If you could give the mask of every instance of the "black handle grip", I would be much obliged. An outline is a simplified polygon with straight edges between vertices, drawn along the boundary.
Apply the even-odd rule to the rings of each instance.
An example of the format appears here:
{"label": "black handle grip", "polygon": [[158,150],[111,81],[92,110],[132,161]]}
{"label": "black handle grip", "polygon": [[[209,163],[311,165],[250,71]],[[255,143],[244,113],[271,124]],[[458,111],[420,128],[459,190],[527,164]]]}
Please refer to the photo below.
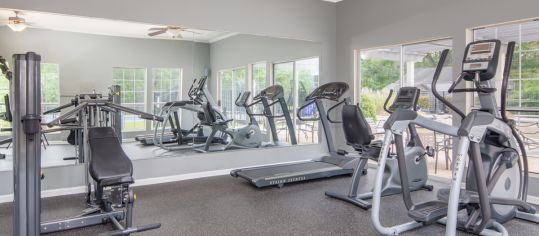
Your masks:
{"label": "black handle grip", "polygon": [[387,106],[394,92],[394,90],[392,89],[390,89],[390,92],[384,103],[384,107],[383,105],[384,110],[390,114],[393,112],[389,110]]}
{"label": "black handle grip", "polygon": [[151,120],[155,120],[159,122],[163,122],[164,120],[164,118],[160,116],[158,116],[147,114],[140,114],[139,117],[143,119]]}
{"label": "black handle grip", "polygon": [[515,43],[516,42],[512,41],[508,43],[505,62],[503,76],[502,80],[501,101],[501,113],[502,119],[507,123],[509,119],[507,118],[506,109],[507,90],[509,77],[510,75],[510,70],[512,63],[513,56],[515,47]]}

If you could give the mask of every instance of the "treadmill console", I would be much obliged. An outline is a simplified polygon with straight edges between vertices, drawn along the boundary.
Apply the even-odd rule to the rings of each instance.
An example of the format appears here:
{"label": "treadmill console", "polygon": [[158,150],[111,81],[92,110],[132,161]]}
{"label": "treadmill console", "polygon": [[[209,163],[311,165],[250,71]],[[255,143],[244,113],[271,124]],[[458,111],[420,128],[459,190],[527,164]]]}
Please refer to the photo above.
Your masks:
{"label": "treadmill console", "polygon": [[501,42],[498,40],[481,40],[483,41],[478,41],[468,44],[466,48],[465,55],[462,66],[462,71],[469,75],[462,78],[470,81],[474,79],[472,75],[479,71],[481,80],[489,80],[495,76],[497,68],[498,62],[498,57],[500,49]]}
{"label": "treadmill console", "polygon": [[331,82],[318,87],[310,94],[306,97],[305,101],[315,100],[316,99],[324,99],[336,101],[340,99],[340,98],[349,88],[348,84],[347,84],[343,82]]}
{"label": "treadmill console", "polygon": [[264,97],[268,99],[269,100],[276,100],[280,98],[284,97],[284,90],[282,86],[280,85],[274,85],[269,87],[268,87],[263,90],[257,95],[252,99],[254,100],[258,100],[262,97]]}
{"label": "treadmill console", "polygon": [[393,103],[389,108],[390,111],[395,111],[396,109],[415,110],[419,97],[420,93],[420,89],[415,87],[403,87],[399,89],[399,90],[394,102]]}
{"label": "treadmill console", "polygon": [[248,100],[251,93],[249,92],[251,91],[245,91],[240,93],[235,102],[235,105],[238,106],[242,107],[246,106]]}

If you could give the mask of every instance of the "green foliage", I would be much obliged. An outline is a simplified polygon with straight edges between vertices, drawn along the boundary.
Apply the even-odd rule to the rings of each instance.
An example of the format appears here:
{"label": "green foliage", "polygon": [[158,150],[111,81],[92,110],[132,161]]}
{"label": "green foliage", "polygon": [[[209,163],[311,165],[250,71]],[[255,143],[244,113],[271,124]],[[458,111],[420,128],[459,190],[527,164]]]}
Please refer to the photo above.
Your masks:
{"label": "green foliage", "polygon": [[375,91],[381,90],[390,84],[398,81],[400,77],[400,63],[396,61],[387,60],[369,59],[365,59],[361,61],[361,67],[362,87]]}
{"label": "green foliage", "polygon": [[[433,52],[429,52],[424,56],[422,61],[414,63],[415,67],[418,68],[435,68],[437,65],[440,59],[442,51],[437,51]],[[450,50],[444,65],[452,65],[453,61],[453,52],[454,51]]]}
{"label": "green foliage", "polygon": [[289,62],[291,63],[280,64],[276,64],[274,70],[274,83],[282,86],[284,90],[285,98],[288,105],[292,105],[293,103],[292,90],[294,86],[293,83],[294,83],[293,66],[293,62]]}
{"label": "green foliage", "polygon": [[427,96],[420,96],[418,100],[418,105],[421,109],[422,110],[428,110],[430,108],[430,104],[429,97]]}
{"label": "green foliage", "polygon": [[370,96],[366,95],[361,95],[360,99],[361,99],[360,107],[363,113],[366,118],[372,118],[375,122],[377,119],[377,112],[376,103],[374,99]]}
{"label": "green foliage", "polygon": [[60,102],[59,81],[59,68],[58,64],[42,63],[41,66],[41,76],[42,98],[42,103],[48,104],[52,103],[53,104],[57,104]]}

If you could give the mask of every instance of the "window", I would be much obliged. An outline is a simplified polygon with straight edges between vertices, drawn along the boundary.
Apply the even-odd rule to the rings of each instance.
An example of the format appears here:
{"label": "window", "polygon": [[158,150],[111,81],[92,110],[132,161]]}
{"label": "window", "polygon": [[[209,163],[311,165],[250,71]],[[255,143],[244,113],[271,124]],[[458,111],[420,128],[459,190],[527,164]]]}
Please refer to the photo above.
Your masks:
{"label": "window", "polygon": [[[42,112],[58,107],[60,104],[59,76],[59,65],[50,63],[41,63],[41,93],[42,98],[41,105]],[[54,114],[50,114],[43,117],[44,121],[50,121],[59,115],[56,113]]]}
{"label": "window", "polygon": [[[539,21],[526,21],[524,22],[514,23],[474,29],[474,40],[493,39],[499,39],[502,43],[502,58],[505,54],[505,50],[508,42],[515,41],[516,45],[514,53],[509,81],[507,104],[508,108],[524,108],[539,109]],[[528,151],[530,171],[532,172],[539,173],[539,113],[517,112],[512,112],[513,119],[517,121],[517,128],[521,136]],[[501,81],[500,72],[494,80]],[[478,105],[478,99],[474,98],[474,106]]]}
{"label": "window", "polygon": [[[304,98],[316,88],[319,86],[319,57],[311,58],[274,64],[273,68],[274,84],[282,85],[285,93],[285,99],[292,117],[296,117],[296,115],[298,108],[304,105]],[[296,118],[294,122],[295,129],[298,137],[298,143],[318,143],[318,122],[302,121]],[[313,108],[303,110],[302,117],[316,116],[316,109],[313,104]],[[278,122],[278,131],[285,130],[286,126],[284,120],[282,122]],[[280,138],[282,140],[288,140],[288,134],[286,132],[279,132]],[[279,107],[276,112],[278,114],[282,113]]]}
{"label": "window", "polygon": [[171,101],[178,101],[181,97],[181,77],[182,73],[181,69],[177,68],[152,68],[153,86],[153,95],[152,108],[154,114],[158,114],[164,103]]}
{"label": "window", "polygon": [[[269,82],[267,74],[267,65],[265,62],[252,64],[251,63],[250,78],[252,81],[252,90],[251,99],[258,94],[263,90],[269,86]],[[266,140],[264,141],[269,141],[270,135],[268,131],[268,125],[266,117],[262,116],[255,116],[260,128],[263,135]],[[263,106],[260,102],[259,104],[255,105],[250,108],[254,114],[263,114],[264,110]]]}
{"label": "window", "polygon": [[[0,72],[0,112],[2,113],[6,111],[6,105],[4,101],[4,96],[9,94],[10,86],[9,80],[2,74]],[[8,135],[12,132],[2,130],[7,129],[11,128],[11,123],[2,119],[0,119],[0,135]]]}
{"label": "window", "polygon": [[[145,111],[146,91],[146,68],[123,68],[117,67],[113,69],[113,83],[121,86],[121,99],[122,105],[134,109],[141,111]],[[122,129],[125,131],[140,131],[146,129],[146,122],[135,115],[124,113],[122,113]]]}
{"label": "window", "polygon": [[[58,107],[60,103],[59,78],[59,65],[51,63],[41,63],[41,108],[42,112]],[[4,96],[9,94],[10,86],[10,82],[4,76],[0,74],[0,112],[6,112],[6,106]],[[11,134],[9,131],[1,131],[3,129],[8,129],[12,127],[10,122],[8,122],[0,119],[0,134],[5,135]],[[43,116],[44,122],[50,121],[58,116],[58,113]],[[12,100],[11,96],[9,100]]]}
{"label": "window", "polygon": [[229,119],[233,119],[232,127],[236,127],[240,122],[244,123],[247,121],[247,117],[243,108],[240,108],[235,105],[235,101],[240,93],[247,90],[247,83],[246,70],[243,66],[242,68],[223,70],[219,72],[219,86],[220,102],[221,108],[225,116]]}
{"label": "window", "polygon": [[252,64],[252,72],[251,70],[252,76],[251,74],[253,88],[252,89],[253,92],[252,95],[255,96],[261,91],[267,87],[269,86],[269,82],[267,78],[267,68],[266,63],[255,63],[257,64]]}
{"label": "window", "polygon": [[[441,39],[411,44],[399,45],[359,51],[357,60],[358,64],[359,77],[357,99],[360,103],[361,109],[376,133],[382,132],[384,122],[390,115],[382,108],[391,88],[396,92],[402,86],[412,86],[420,88],[421,92],[418,104],[420,113],[425,116],[447,124],[452,124],[452,116],[448,108],[435,98],[431,91],[432,78],[443,49],[452,49],[452,39]],[[452,145],[450,137],[418,127],[418,132],[424,145],[435,147],[437,158],[427,159],[429,166],[429,173],[450,178],[449,164]],[[442,72],[437,87],[438,92],[451,101],[450,96],[447,91],[452,82],[452,61],[450,53]]]}

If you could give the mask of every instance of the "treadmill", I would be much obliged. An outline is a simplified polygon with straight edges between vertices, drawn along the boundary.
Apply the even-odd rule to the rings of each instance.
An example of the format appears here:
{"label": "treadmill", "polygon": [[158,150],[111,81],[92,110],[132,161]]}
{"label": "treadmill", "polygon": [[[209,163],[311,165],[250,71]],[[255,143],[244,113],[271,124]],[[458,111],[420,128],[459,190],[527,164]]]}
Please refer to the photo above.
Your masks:
{"label": "treadmill", "polygon": [[[341,123],[341,121],[335,121],[331,119],[329,115],[333,110],[342,105],[351,103],[348,98],[341,99],[349,88],[348,84],[341,82],[332,82],[323,85],[317,88],[310,94],[305,99],[306,104],[299,108],[297,114],[299,120],[304,121],[320,121],[325,134],[329,155],[320,158],[298,163],[288,164],[280,164],[232,170],[230,173],[232,177],[239,177],[249,181],[253,185],[260,188],[262,187],[273,186],[283,187],[286,183],[300,182],[304,181],[352,174],[356,165],[357,167],[358,156],[348,156],[337,152],[334,145],[331,132],[330,123]],[[303,114],[309,113],[308,109],[316,109],[318,116],[306,118]],[[324,101],[338,102],[326,111]]]}

